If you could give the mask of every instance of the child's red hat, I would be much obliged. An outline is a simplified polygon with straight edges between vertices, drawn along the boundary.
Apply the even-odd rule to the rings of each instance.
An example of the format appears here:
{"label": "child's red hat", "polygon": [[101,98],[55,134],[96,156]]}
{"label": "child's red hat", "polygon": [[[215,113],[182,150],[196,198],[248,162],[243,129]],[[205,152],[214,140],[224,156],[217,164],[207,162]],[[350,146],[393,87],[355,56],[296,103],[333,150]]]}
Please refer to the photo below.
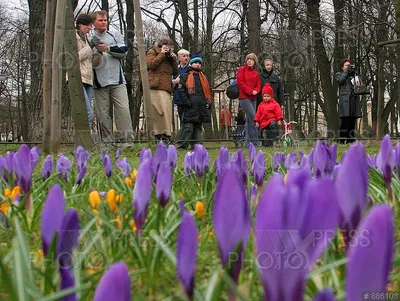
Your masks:
{"label": "child's red hat", "polygon": [[262,90],[262,95],[267,94],[268,94],[272,97],[274,96],[274,92],[273,89],[269,83],[266,83]]}

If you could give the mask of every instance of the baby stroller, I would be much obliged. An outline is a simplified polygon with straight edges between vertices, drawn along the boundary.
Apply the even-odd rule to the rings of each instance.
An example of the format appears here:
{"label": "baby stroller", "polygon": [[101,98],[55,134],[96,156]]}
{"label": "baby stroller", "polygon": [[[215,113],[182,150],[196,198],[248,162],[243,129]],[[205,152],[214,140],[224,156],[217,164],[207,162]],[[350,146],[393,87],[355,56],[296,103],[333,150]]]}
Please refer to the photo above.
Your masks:
{"label": "baby stroller", "polygon": [[232,127],[232,131],[231,138],[232,138],[234,142],[236,147],[242,147],[245,140],[245,136],[244,125],[236,125],[236,127]]}
{"label": "baby stroller", "polygon": [[293,132],[291,126],[292,125],[297,124],[297,122],[293,121],[288,122],[285,120],[283,120],[284,129],[283,130],[283,134],[281,138],[280,137],[280,142],[283,147],[294,146],[299,147],[299,141],[296,139],[294,139]]}

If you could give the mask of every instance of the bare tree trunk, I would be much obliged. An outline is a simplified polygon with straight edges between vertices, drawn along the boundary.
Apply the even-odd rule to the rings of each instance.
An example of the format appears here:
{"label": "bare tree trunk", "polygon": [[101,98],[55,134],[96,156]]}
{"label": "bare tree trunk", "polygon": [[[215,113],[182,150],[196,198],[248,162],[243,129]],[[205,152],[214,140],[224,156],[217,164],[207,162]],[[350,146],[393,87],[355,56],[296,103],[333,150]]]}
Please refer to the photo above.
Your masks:
{"label": "bare tree trunk", "polygon": [[198,0],[193,0],[194,20],[193,19],[194,25],[194,30],[193,28],[194,34],[193,40],[194,44],[192,49],[186,49],[193,52],[198,51],[199,35],[199,9]]}
{"label": "bare tree trunk", "polygon": [[30,114],[28,115],[30,128],[29,137],[30,139],[34,140],[41,136],[42,132],[42,122],[41,118],[42,110],[42,101],[43,61],[44,32],[45,8],[45,0],[28,0],[29,10],[29,37],[30,59],[30,72],[31,76],[30,83],[31,81],[29,96],[29,110]]}
{"label": "bare tree trunk", "polygon": [[182,34],[183,42],[182,47],[185,49],[193,49],[194,43],[193,38],[190,32],[189,23],[189,16],[187,6],[188,8],[188,4],[187,0],[177,0],[179,9],[182,19]]}
{"label": "bare tree trunk", "polygon": [[319,9],[320,0],[304,0],[307,6],[307,14],[310,18],[313,36],[313,42],[315,50],[317,65],[320,75],[325,107],[324,114],[327,121],[328,130],[338,133],[339,128],[338,125],[337,97],[335,88],[332,83],[330,62],[328,58],[323,39],[321,21]]}
{"label": "bare tree trunk", "polygon": [[44,56],[43,84],[43,140],[42,138],[43,146],[43,150],[45,154],[49,154],[50,152],[51,123],[51,92],[52,86],[51,82],[52,74],[52,56],[53,46],[54,30],[55,12],[56,4],[57,0],[47,0],[46,5],[45,33]]}
{"label": "bare tree trunk", "polygon": [[68,75],[68,84],[70,100],[73,114],[75,133],[75,146],[82,146],[86,149],[91,149],[93,144],[90,132],[89,124],[84,95],[80,69],[80,63],[77,50],[76,31],[74,27],[73,17],[73,13],[70,0],[66,0],[65,21],[65,42],[64,44],[66,56],[65,55]]}
{"label": "bare tree trunk", "polygon": [[261,50],[260,47],[260,34],[261,30],[260,9],[260,5],[259,0],[249,0],[248,12],[251,17],[247,19],[248,23],[248,30],[249,48],[249,52],[256,53],[254,54],[259,55]]}
{"label": "bare tree trunk", "polygon": [[56,5],[55,28],[54,40],[52,58],[52,94],[51,117],[51,129],[50,148],[51,152],[55,153],[59,151],[61,139],[61,114],[62,84],[62,56],[64,32],[65,26],[64,27],[65,17],[65,0],[58,0]]}
{"label": "bare tree trunk", "polygon": [[246,57],[245,50],[246,43],[245,28],[246,21],[248,14],[248,0],[241,0],[243,12],[241,16],[240,25],[240,59],[239,63],[244,63],[245,55]]}

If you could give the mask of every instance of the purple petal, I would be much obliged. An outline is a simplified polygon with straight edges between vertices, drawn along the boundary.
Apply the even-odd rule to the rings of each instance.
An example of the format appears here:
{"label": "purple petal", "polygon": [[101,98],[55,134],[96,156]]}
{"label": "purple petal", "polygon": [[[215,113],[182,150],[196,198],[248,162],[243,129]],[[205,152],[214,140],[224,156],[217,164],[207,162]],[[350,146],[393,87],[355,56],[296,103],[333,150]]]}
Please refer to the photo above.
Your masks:
{"label": "purple petal", "polygon": [[221,176],[228,167],[229,169],[230,163],[229,150],[225,147],[221,147],[220,150],[218,158],[215,160],[214,165],[216,172],[216,173],[217,180],[218,182]]}
{"label": "purple petal", "polygon": [[194,165],[196,173],[198,177],[202,177],[204,173],[204,172],[208,171],[209,167],[209,154],[208,152],[203,145],[199,144],[196,144],[194,148]]}
{"label": "purple petal", "polygon": [[116,160],[116,164],[119,168],[124,177],[129,177],[131,168],[131,166],[128,161],[127,158],[122,158],[124,159],[118,159]]}
{"label": "purple petal", "polygon": [[136,180],[134,188],[134,198],[133,202],[134,212],[134,219],[137,229],[137,234],[140,235],[147,213],[149,203],[152,190],[152,168],[151,161],[147,160],[140,164],[137,174]]}
{"label": "purple petal", "polygon": [[[157,175],[157,171],[161,163],[167,162],[167,159],[168,155],[167,150],[163,142],[164,141],[160,141],[157,146],[155,155],[153,163],[153,174],[156,175]],[[157,179],[154,180],[157,181]]]}
{"label": "purple petal", "polygon": [[83,166],[79,171],[76,181],[76,184],[80,185],[82,180],[86,173],[86,166]]}
{"label": "purple petal", "polygon": [[54,161],[52,156],[50,155],[48,155],[43,162],[42,173],[42,175],[43,179],[47,179],[51,174],[53,170],[54,166]]}
{"label": "purple petal", "polygon": [[87,162],[90,156],[89,152],[88,152],[81,146],[79,146],[76,148],[75,155],[76,164],[79,172],[83,167],[85,167],[87,166]]}
{"label": "purple petal", "polygon": [[289,170],[291,169],[293,165],[297,165],[296,162],[296,151],[294,151],[286,157],[285,162],[286,169]]}
{"label": "purple petal", "polygon": [[152,153],[150,149],[142,148],[141,152],[140,153],[140,164],[146,160],[152,161]]}
{"label": "purple petal", "polygon": [[34,170],[39,159],[40,153],[40,151],[38,147],[34,146],[30,151],[30,167],[32,172]]}
{"label": "purple petal", "polygon": [[244,187],[239,178],[234,170],[228,168],[217,185],[217,186],[214,198],[213,221],[215,233],[220,251],[221,259],[223,266],[227,267],[230,255],[234,254],[238,255],[236,259],[242,257],[235,253],[239,244],[242,243],[242,251],[246,247],[251,225],[249,207]]}
{"label": "purple petal", "polygon": [[197,241],[198,233],[196,224],[193,218],[190,213],[184,211],[181,224],[179,227],[177,242],[177,271],[178,277],[181,282],[182,283],[189,298],[191,298],[193,294],[195,284],[194,281],[196,262],[198,247],[198,239]]}
{"label": "purple petal", "polygon": [[160,202],[163,208],[168,202],[170,197],[173,179],[172,171],[171,171],[170,167],[167,162],[164,162],[160,164],[157,177],[158,179],[156,183],[156,196],[157,198]]}
{"label": "purple petal", "polygon": [[303,300],[303,295],[308,266],[308,262],[301,245],[301,240],[296,225],[299,205],[298,190],[294,186],[290,190],[286,190],[282,180],[281,175],[276,175],[271,178],[261,195],[256,214],[255,232],[258,268],[260,272],[265,294],[264,300],[272,301],[293,300]]}
{"label": "purple petal", "polygon": [[250,160],[250,164],[252,165],[254,160],[256,156],[256,149],[253,143],[251,141],[248,146],[248,152]]}
{"label": "purple petal", "polygon": [[372,208],[360,225],[358,229],[357,234],[353,239],[348,254],[346,287],[347,295],[347,300],[360,300],[360,297],[366,292],[387,292],[386,287],[389,281],[389,277],[394,255],[394,223],[392,209],[387,205],[380,205]]}
{"label": "purple petal", "polygon": [[194,153],[190,152],[187,152],[184,159],[184,170],[187,175],[189,175],[193,169],[194,167]]}
{"label": "purple petal", "polygon": [[121,152],[119,148],[116,150],[116,155],[115,153],[116,159],[119,159],[120,155],[120,151]]}
{"label": "purple petal", "polygon": [[42,215],[41,224],[42,245],[44,254],[46,255],[50,246],[54,236],[60,229],[63,222],[64,216],[65,206],[65,201],[62,190],[59,184],[54,184],[50,190],[47,196],[44,206]]}
{"label": "purple petal", "polygon": [[61,226],[59,231],[58,240],[58,247],[57,245],[58,253],[58,262],[60,267],[67,268],[72,268],[72,252],[74,248],[78,245],[79,235],[79,218],[76,209],[72,208],[68,210],[68,211],[64,218]]}
{"label": "purple petal", "polygon": [[335,178],[335,184],[342,217],[341,225],[341,229],[349,232],[356,229],[366,206],[368,186],[368,169],[365,150],[363,145],[360,143],[354,143],[347,151]]}
{"label": "purple petal", "polygon": [[31,185],[31,180],[32,172],[30,157],[30,150],[28,146],[24,144],[19,148],[18,152],[15,153],[13,157],[13,162],[14,170],[17,176],[19,186],[23,189],[23,193],[27,194],[29,192]]}
{"label": "purple petal", "polygon": [[314,301],[336,301],[336,299],[333,293],[330,289],[325,289],[325,290],[320,292],[313,300]]}
{"label": "purple petal", "polygon": [[126,264],[122,262],[117,262],[110,266],[110,268],[105,272],[100,281],[97,287],[95,292],[94,301],[108,301],[112,300],[125,301],[131,301],[131,282]]}
{"label": "purple petal", "polygon": [[[71,288],[75,286],[75,282],[73,274],[73,270],[68,268],[60,268],[60,272],[61,280],[60,286],[61,290],[65,290]],[[77,300],[76,295],[76,293],[72,293],[60,299],[62,301],[73,301]]]}
{"label": "purple petal", "polygon": [[167,160],[169,163],[171,169],[175,169],[178,156],[176,147],[173,145],[169,145],[167,151]]}
{"label": "purple petal", "polygon": [[4,167],[10,175],[12,174],[13,170],[13,161],[14,153],[12,152],[7,151],[5,157],[5,163]]}
{"label": "purple petal", "polygon": [[60,154],[57,162],[56,169],[56,173],[57,171],[60,175],[60,177],[66,180],[68,179],[68,176],[71,171],[72,167],[72,165],[69,159],[62,154]]}
{"label": "purple petal", "polygon": [[107,176],[107,177],[111,177],[112,173],[112,162],[108,154],[106,154],[104,155],[103,164],[104,170]]}
{"label": "purple petal", "polygon": [[380,152],[378,153],[377,160],[377,166],[381,171],[383,175],[386,184],[389,189],[391,181],[394,166],[395,164],[392,143],[389,135],[385,135],[381,143]]}
{"label": "purple petal", "polygon": [[244,184],[245,183],[247,182],[248,174],[248,169],[247,162],[242,150],[240,148],[237,153],[233,154],[231,160],[231,165],[232,167],[236,172]]}
{"label": "purple petal", "polygon": [[265,174],[266,166],[266,164],[263,152],[261,151],[259,151],[253,160],[252,167],[252,173],[255,180],[259,188],[260,187],[261,187],[263,183]]}

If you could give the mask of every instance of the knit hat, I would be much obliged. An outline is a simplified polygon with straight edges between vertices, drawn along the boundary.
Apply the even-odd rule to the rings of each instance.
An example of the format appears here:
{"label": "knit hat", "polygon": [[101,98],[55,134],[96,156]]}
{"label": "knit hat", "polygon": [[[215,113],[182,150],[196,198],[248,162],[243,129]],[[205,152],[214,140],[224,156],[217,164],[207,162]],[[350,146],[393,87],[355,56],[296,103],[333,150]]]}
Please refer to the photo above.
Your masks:
{"label": "knit hat", "polygon": [[246,63],[248,59],[252,59],[255,63],[256,66],[258,63],[258,59],[255,53],[250,53],[246,56],[245,61]]}
{"label": "knit hat", "polygon": [[272,97],[274,96],[274,92],[273,89],[269,83],[266,83],[262,90],[262,95],[267,94],[271,96]]}
{"label": "knit hat", "polygon": [[93,20],[90,15],[86,14],[80,14],[77,19],[76,22],[76,24],[77,26],[82,24],[83,25],[89,25],[93,24]]}
{"label": "knit hat", "polygon": [[196,62],[198,62],[202,64],[203,62],[202,58],[200,57],[199,53],[196,52],[191,55],[189,63],[190,65]]}

